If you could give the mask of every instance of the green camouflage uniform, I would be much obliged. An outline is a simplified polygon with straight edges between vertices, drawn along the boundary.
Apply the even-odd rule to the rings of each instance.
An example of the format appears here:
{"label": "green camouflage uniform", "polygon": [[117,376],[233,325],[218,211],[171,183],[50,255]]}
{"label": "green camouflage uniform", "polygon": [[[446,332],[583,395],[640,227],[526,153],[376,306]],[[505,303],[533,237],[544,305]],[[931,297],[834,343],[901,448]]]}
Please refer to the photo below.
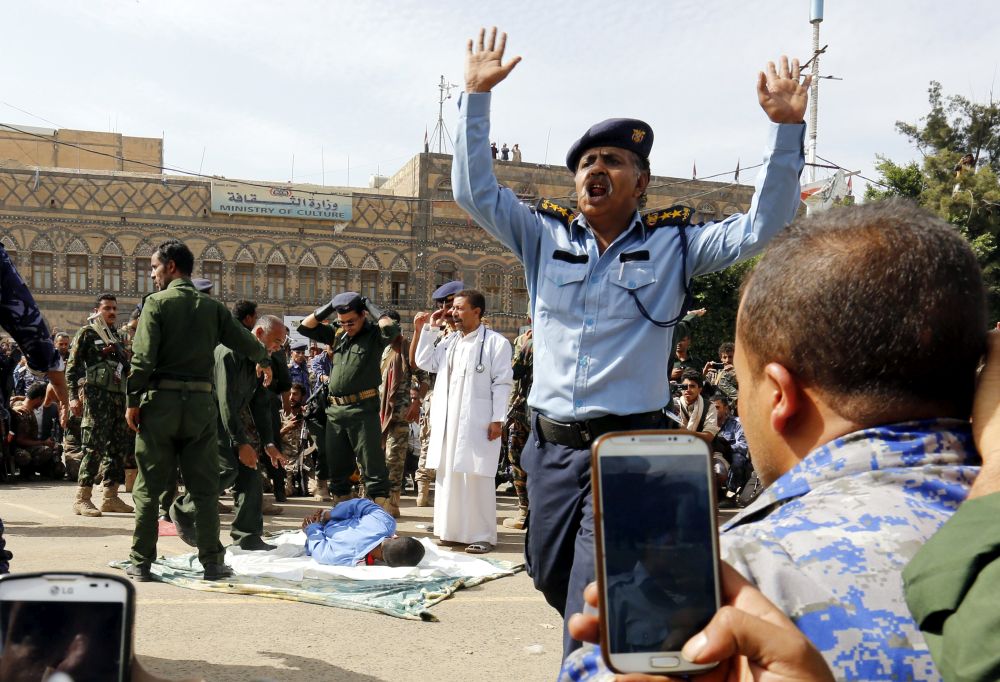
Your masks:
{"label": "green camouflage uniform", "polygon": [[81,328],[74,338],[66,368],[68,389],[71,396],[76,396],[82,384],[84,399],[84,412],[81,423],[83,458],[80,464],[78,481],[81,487],[91,487],[99,476],[106,486],[122,485],[125,481],[125,463],[130,451],[131,433],[125,420],[125,374],[130,360],[115,331],[109,330],[111,344],[106,343],[92,324]]}
{"label": "green camouflage uniform", "polygon": [[380,397],[384,403],[388,400],[391,406],[391,413],[388,417],[383,411],[382,418],[382,428],[384,448],[390,483],[390,492],[401,492],[406,458],[409,447],[410,424],[405,417],[420,383],[425,380],[427,373],[408,363],[409,340],[404,338],[399,353],[403,355],[402,375],[396,378],[396,383],[393,395],[387,398],[383,395],[387,382],[387,373],[397,353],[390,345],[383,352],[381,360],[382,383],[380,387]]}
{"label": "green camouflage uniform", "polygon": [[502,440],[502,447],[511,466],[514,484],[520,509],[527,510],[528,504],[526,485],[527,475],[520,465],[521,453],[530,434],[530,420],[527,402],[532,383],[533,373],[533,349],[532,338],[523,333],[516,338],[514,345],[513,364],[513,375],[514,381],[508,404],[508,408],[504,426],[504,436]]}
{"label": "green camouflage uniform", "polygon": [[82,442],[82,417],[71,414],[68,417],[63,437],[63,452],[67,473],[67,477],[71,480],[78,480],[81,462],[83,457]]}

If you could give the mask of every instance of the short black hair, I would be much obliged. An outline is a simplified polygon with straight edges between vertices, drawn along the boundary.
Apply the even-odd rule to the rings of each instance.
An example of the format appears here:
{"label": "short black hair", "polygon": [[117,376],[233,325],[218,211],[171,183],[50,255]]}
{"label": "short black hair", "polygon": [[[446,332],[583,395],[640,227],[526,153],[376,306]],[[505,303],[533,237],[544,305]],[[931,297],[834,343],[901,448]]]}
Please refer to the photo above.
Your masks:
{"label": "short black hair", "polygon": [[718,349],[718,353],[720,357],[723,355],[728,355],[732,357],[735,351],[735,343],[727,341],[721,344]]}
{"label": "short black hair", "polygon": [[117,296],[111,293],[101,293],[97,298],[95,303],[95,307],[100,307],[102,301],[107,300],[113,301],[117,302]]}
{"label": "short black hair", "polygon": [[486,312],[486,302],[485,295],[479,290],[468,288],[470,289],[464,289],[455,294],[455,298],[461,297],[466,298],[470,306],[480,309],[480,317],[485,316]]}
{"label": "short black hair", "polygon": [[401,317],[397,310],[392,309],[388,309],[384,312],[384,316],[388,317],[398,323],[401,322]]}
{"label": "short black hair", "polygon": [[29,400],[34,400],[44,398],[47,390],[47,384],[43,382],[37,382],[29,386],[26,392],[26,398]]}
{"label": "short black hair", "polygon": [[425,547],[414,537],[394,537],[384,541],[382,545],[383,560],[389,567],[408,566],[417,566],[425,555]]}
{"label": "short black hair", "polygon": [[699,387],[704,388],[704,379],[701,373],[697,370],[692,368],[684,370],[681,377],[681,381],[688,380],[695,382]]}
{"label": "short black hair", "polygon": [[969,419],[977,366],[986,349],[985,292],[980,267],[970,246],[956,228],[908,200],[894,199],[849,207],[839,207],[795,221],[772,241],[744,284],[737,322],[738,342],[752,372],[759,373],[768,362],[781,363],[803,383],[826,395],[837,414],[855,423],[868,426],[929,416]]}
{"label": "short black hair", "polygon": [[307,390],[305,386],[300,382],[293,382],[289,390],[298,390],[304,394],[307,394]]}
{"label": "short black hair", "polygon": [[161,263],[166,264],[171,261],[173,261],[178,271],[183,275],[189,277],[193,271],[194,262],[194,258],[193,254],[187,246],[182,242],[176,239],[171,239],[162,243],[155,249],[154,254]]}
{"label": "short black hair", "polygon": [[232,311],[235,318],[241,321],[249,315],[255,315],[257,308],[257,302],[241,299],[234,303]]}

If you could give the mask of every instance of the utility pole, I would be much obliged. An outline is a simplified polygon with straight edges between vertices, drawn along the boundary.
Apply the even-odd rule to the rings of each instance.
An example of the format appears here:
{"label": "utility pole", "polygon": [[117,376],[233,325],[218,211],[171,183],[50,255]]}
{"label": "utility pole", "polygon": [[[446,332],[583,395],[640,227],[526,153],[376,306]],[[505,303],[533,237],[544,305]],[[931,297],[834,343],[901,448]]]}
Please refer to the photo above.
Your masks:
{"label": "utility pole", "polygon": [[447,153],[446,146],[449,138],[449,134],[446,128],[443,117],[443,105],[446,100],[451,98],[450,91],[459,85],[448,83],[442,74],[438,85],[439,91],[439,114],[436,126],[431,136],[432,139],[437,138],[437,153]]}
{"label": "utility pole", "polygon": [[820,25],[823,19],[824,0],[811,0],[810,20],[813,30],[813,55],[811,61],[812,82],[809,103],[809,109],[807,155],[808,178],[810,183],[816,180],[816,162],[819,82],[820,76],[819,66],[821,50],[819,41]]}

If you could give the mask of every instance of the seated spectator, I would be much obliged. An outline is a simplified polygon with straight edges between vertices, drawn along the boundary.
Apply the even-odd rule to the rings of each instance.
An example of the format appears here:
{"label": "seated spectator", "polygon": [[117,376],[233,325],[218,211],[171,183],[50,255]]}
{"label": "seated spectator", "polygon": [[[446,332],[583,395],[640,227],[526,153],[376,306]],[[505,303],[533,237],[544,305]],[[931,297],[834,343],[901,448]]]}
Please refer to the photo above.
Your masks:
{"label": "seated spectator", "polygon": [[341,502],[329,510],[318,510],[302,522],[306,537],[306,552],[321,564],[348,566],[363,565],[373,565],[379,562],[391,567],[404,566],[416,566],[424,556],[424,547],[417,539],[410,537],[399,537],[395,535],[396,523],[392,516],[381,507],[368,499],[362,498]]}
{"label": "seated spectator", "polygon": [[712,397],[712,402],[716,408],[719,431],[713,442],[713,447],[726,457],[730,469],[727,484],[727,490],[735,495],[740,491],[752,472],[752,467],[748,447],[741,422],[732,412],[729,400],[724,396],[718,396]]}
{"label": "seated spectator", "polygon": [[738,395],[738,383],[733,365],[733,360],[735,345],[731,342],[725,342],[719,346],[719,362],[712,362],[706,363],[703,372],[706,384],[710,384],[720,393],[730,400],[731,405],[735,406]]}
{"label": "seated spectator", "polygon": [[745,284],[737,320],[735,365],[741,388],[743,423],[757,473],[767,488],[755,502],[725,525],[719,542],[723,558],[774,602],[818,648],[838,679],[891,680],[940,680],[926,643],[904,602],[902,570],[915,553],[954,512],[976,478],[979,462],[969,426],[977,364],[985,349],[985,294],[979,265],[967,242],[948,224],[906,201],[888,201],[832,210],[797,221],[772,241]]}
{"label": "seated spectator", "polygon": [[61,451],[54,438],[54,432],[58,425],[59,411],[56,405],[44,405],[48,384],[37,382],[28,387],[27,396],[22,400],[15,399],[13,406],[17,423],[14,432],[14,460],[23,478],[29,478],[36,474],[55,480],[63,479],[65,472],[65,468],[61,460]]}

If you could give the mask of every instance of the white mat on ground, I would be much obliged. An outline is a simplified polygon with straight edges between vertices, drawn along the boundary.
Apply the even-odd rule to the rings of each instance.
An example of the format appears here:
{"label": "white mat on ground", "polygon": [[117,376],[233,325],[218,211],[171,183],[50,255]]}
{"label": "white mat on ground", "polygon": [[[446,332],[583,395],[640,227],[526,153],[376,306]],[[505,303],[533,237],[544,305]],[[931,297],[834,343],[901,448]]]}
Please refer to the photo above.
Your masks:
{"label": "white mat on ground", "polygon": [[359,566],[350,567],[323,565],[305,554],[305,534],[301,531],[287,531],[265,539],[268,543],[276,545],[276,549],[265,552],[241,550],[232,546],[226,549],[226,562],[236,573],[251,576],[276,578],[297,581],[307,578],[322,579],[336,577],[358,580],[414,579],[439,577],[462,578],[475,578],[493,576],[506,572],[495,565],[467,554],[449,551],[424,538],[419,539],[425,549],[425,556],[417,567]]}

